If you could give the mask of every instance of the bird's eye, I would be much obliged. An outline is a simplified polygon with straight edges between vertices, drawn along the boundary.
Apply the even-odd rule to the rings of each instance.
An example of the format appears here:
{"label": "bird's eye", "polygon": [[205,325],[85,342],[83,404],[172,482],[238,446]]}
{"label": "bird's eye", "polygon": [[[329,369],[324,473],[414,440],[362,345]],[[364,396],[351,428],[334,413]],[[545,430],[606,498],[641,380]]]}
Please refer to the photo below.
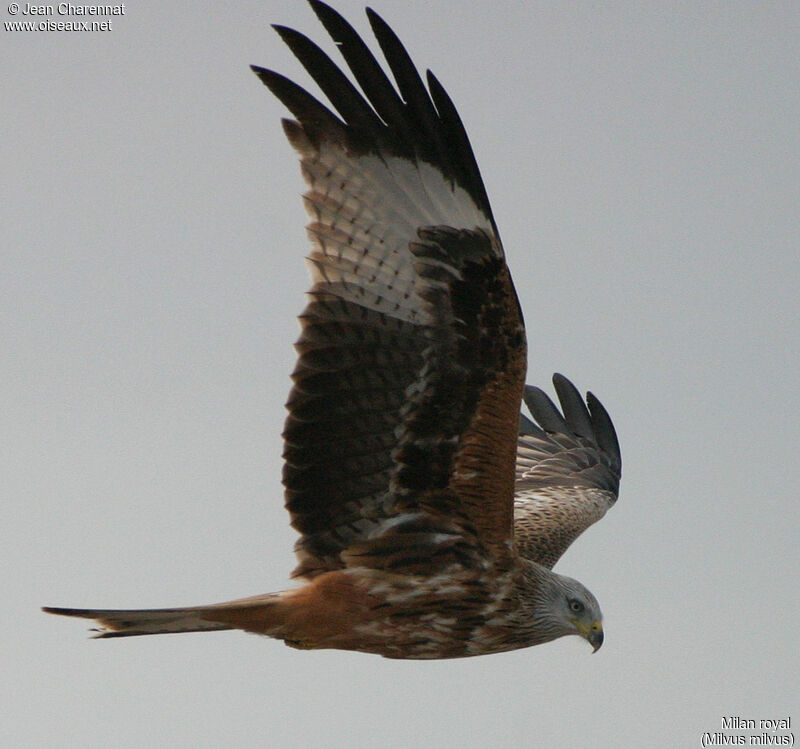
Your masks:
{"label": "bird's eye", "polygon": [[575,599],[571,599],[569,603],[570,610],[576,613],[581,613],[584,609],[584,605],[579,601]]}

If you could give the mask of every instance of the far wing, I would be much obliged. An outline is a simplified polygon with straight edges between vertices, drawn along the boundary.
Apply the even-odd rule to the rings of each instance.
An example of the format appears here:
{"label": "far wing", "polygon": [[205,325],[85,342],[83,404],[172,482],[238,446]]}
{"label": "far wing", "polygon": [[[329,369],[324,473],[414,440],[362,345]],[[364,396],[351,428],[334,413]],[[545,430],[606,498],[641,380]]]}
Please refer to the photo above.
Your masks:
{"label": "far wing", "polygon": [[271,71],[253,68],[260,78],[297,118],[283,125],[299,155],[309,191],[304,196],[311,221],[307,229],[313,246],[309,264],[313,283],[304,312],[286,424],[284,483],[293,526],[302,534],[296,548],[299,564],[294,574],[308,578],[353,563],[403,570],[448,560],[508,554],[513,526],[513,493],[517,427],[525,372],[525,337],[519,307],[486,195],[464,128],[447,94],[429,72],[427,89],[397,37],[377,15],[368,10],[369,19],[396,83],[396,89],[362,40],[344,19],[322,2],[311,0],[311,6],[332,36],[362,91],[311,41],[291,28],[275,27],[338,112],[338,117],[298,85]]}
{"label": "far wing", "polygon": [[526,385],[524,399],[536,423],[521,415],[517,451],[515,497],[515,539],[519,554],[551,568],[576,537],[605,514],[617,499],[621,472],[621,456],[615,429],[603,405],[590,392],[585,402],[571,382],[558,373],[552,378],[561,404],[560,412],[543,390]]}

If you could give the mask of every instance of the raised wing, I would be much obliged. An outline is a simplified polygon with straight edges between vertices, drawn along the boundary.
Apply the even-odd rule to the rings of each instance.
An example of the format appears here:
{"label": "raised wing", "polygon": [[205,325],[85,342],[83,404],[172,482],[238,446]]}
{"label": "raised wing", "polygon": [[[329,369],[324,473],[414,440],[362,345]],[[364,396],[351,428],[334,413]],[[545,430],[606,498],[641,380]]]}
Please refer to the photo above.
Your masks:
{"label": "raised wing", "polygon": [[525,387],[524,399],[536,423],[521,415],[517,450],[515,500],[515,538],[519,554],[551,568],[576,537],[605,514],[616,501],[621,474],[621,454],[615,430],[604,406],[589,392],[585,402],[571,382],[557,373],[553,381],[561,406],[561,413],[541,388]]}
{"label": "raised wing", "polygon": [[310,190],[303,196],[312,221],[307,228],[312,244],[310,301],[300,317],[302,328],[284,437],[286,506],[299,533],[297,576],[310,577],[354,563],[404,571],[458,560],[465,564],[508,555],[513,527],[514,459],[526,358],[522,317],[478,168],[461,122],[449,97],[430,72],[425,86],[396,35],[373,11],[366,13],[397,85],[396,89],[350,24],[325,4],[312,0],[310,4],[336,43],[363,95],[319,47],[294,30],[275,27],[338,112],[338,117],[298,85],[271,71],[253,68],[260,78],[297,118],[283,127],[301,157],[302,171]]}

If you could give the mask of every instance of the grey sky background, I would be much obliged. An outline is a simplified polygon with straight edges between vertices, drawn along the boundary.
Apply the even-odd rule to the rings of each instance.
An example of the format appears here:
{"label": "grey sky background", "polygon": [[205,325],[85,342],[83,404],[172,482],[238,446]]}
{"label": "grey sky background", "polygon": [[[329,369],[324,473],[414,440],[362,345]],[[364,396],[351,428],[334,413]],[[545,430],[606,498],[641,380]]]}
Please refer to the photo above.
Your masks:
{"label": "grey sky background", "polygon": [[[559,370],[603,400],[617,426],[623,451],[622,495],[616,507],[569,550],[556,569],[581,580],[598,596],[605,613],[606,645],[595,655],[577,637],[514,653],[449,662],[395,662],[361,654],[293,651],[280,643],[235,632],[99,641],[86,640],[85,622],[44,616],[38,606],[143,607],[205,603],[285,588],[295,539],[282,504],[280,438],[299,313],[308,283],[302,258],[307,251],[298,164],[280,129],[281,106],[247,69],[254,62],[309,81],[268,23],[286,23],[323,42],[324,30],[303,1],[264,0],[232,3],[130,3],[108,33],[2,32],[2,295],[0,506],[2,746],[220,747],[692,747],[727,716],[800,718],[799,398],[800,228],[798,4],[794,2],[373,2],[399,35],[420,69],[432,68],[454,98],[473,141],[527,320],[530,383],[544,385]],[[334,4],[366,35],[362,2],[341,0]]]}

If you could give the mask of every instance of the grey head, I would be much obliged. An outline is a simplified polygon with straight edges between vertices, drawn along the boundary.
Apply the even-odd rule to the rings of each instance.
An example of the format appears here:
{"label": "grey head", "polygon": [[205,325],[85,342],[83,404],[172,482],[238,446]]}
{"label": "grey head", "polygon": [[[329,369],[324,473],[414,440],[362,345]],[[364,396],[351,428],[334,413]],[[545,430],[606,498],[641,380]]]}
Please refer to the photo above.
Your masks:
{"label": "grey head", "polygon": [[534,607],[531,613],[535,630],[542,636],[541,643],[568,635],[578,635],[587,640],[596,652],[603,643],[604,635],[602,623],[602,613],[597,599],[583,584],[572,578],[555,573],[539,565],[534,566],[539,569],[532,570],[536,579],[536,591]]}

